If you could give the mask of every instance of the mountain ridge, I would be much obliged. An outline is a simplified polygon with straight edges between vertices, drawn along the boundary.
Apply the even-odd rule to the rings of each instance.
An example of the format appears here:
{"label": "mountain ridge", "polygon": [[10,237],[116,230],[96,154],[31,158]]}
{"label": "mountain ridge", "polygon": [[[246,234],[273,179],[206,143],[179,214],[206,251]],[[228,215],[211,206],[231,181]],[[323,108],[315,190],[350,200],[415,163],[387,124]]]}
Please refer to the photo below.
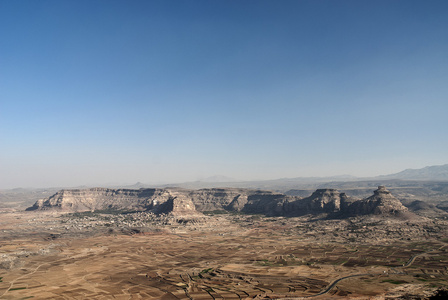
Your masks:
{"label": "mountain ridge", "polygon": [[284,178],[265,180],[231,181],[213,181],[209,180],[205,181],[196,181],[159,185],[159,187],[179,187],[192,189],[209,188],[217,187],[221,188],[228,187],[243,188],[262,189],[284,191],[294,188],[301,187],[317,188],[328,183],[339,182],[380,181],[375,186],[381,185],[381,182],[385,180],[403,180],[426,181],[437,181],[448,182],[448,164],[443,165],[437,165],[429,166],[419,169],[407,169],[400,172],[386,175],[382,175],[371,177],[358,177],[350,175],[341,175],[321,177],[302,177]]}
{"label": "mountain ridge", "polygon": [[330,217],[335,216],[349,216],[373,214],[378,215],[396,215],[408,210],[383,186],[379,186],[372,196],[366,199],[358,200],[348,198],[345,193],[341,193],[335,189],[318,189],[310,197],[304,198],[268,191],[244,189],[208,189],[194,190],[169,188],[161,189],[121,189],[95,188],[80,190],[62,190],[46,199],[42,199],[36,202],[28,211],[38,210],[59,210],[69,212],[113,210],[111,211],[145,211],[158,214],[185,215],[196,215],[200,212],[209,211],[220,211],[239,212],[253,214],[264,214],[268,216],[298,216],[310,214],[315,215],[326,214]]}
{"label": "mountain ridge", "polygon": [[376,178],[392,179],[415,180],[437,180],[448,181],[448,163],[443,165],[436,165],[428,166],[418,169],[406,169],[400,172],[392,174],[386,175],[376,176]]}

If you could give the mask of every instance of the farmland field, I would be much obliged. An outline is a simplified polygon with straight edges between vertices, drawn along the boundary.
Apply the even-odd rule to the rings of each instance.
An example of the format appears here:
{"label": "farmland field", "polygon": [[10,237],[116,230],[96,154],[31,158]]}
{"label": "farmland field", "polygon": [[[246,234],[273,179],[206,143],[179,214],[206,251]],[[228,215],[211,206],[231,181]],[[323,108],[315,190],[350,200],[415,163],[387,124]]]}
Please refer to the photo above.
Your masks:
{"label": "farmland field", "polygon": [[[349,242],[341,238],[329,239],[316,233],[304,235],[297,223],[302,221],[296,218],[268,218],[257,216],[212,215],[198,223],[170,224],[147,223],[145,229],[124,229],[125,223],[103,223],[108,215],[94,215],[87,217],[66,216],[55,213],[3,213],[1,221],[2,238],[0,242],[2,257],[0,273],[0,298],[5,299],[233,299],[257,299],[316,297],[314,298],[377,297],[407,293],[423,295],[448,285],[448,244],[441,240],[429,239],[424,241],[406,240],[387,240],[383,243]],[[77,219],[75,227],[66,225]]]}

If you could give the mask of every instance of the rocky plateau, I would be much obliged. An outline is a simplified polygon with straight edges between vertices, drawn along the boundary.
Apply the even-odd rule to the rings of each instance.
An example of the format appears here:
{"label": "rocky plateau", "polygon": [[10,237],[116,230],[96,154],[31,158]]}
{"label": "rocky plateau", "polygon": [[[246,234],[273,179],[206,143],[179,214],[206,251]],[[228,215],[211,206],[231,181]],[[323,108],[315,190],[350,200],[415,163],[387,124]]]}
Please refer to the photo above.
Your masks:
{"label": "rocky plateau", "polygon": [[55,210],[71,212],[96,211],[120,211],[133,212],[144,211],[159,214],[190,215],[197,215],[202,212],[219,211],[237,212],[253,214],[263,214],[267,216],[284,216],[293,217],[305,215],[318,215],[325,214],[330,218],[335,218],[363,215],[404,215],[410,213],[406,207],[383,186],[379,186],[372,196],[364,199],[354,199],[335,189],[318,189],[311,196],[303,198],[298,196],[291,196],[276,192],[233,188],[216,188],[193,190],[172,188],[120,189],[97,188],[68,190],[62,190],[46,199],[39,200],[27,211],[40,210]]}
{"label": "rocky plateau", "polygon": [[336,188],[319,188],[313,192],[291,195],[275,191],[241,188],[220,188],[188,189],[171,187],[130,189],[110,188],[65,189],[44,196],[25,211],[3,211],[0,220],[0,247],[3,251],[0,260],[0,299],[114,299],[118,298],[161,299],[300,299],[312,297],[316,299],[432,299],[441,293],[448,293],[448,213],[434,204],[419,200],[418,193],[410,194],[409,189],[391,189],[392,193],[381,184],[376,190],[372,187],[368,196],[342,191]]}

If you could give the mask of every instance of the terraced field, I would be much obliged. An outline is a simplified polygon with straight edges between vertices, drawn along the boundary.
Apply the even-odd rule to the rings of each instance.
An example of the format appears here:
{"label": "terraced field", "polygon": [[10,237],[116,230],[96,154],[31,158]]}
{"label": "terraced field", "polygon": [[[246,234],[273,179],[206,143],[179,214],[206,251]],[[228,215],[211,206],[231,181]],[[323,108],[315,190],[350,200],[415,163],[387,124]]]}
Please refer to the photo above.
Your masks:
{"label": "terraced field", "polygon": [[0,226],[4,236],[0,241],[3,267],[0,271],[0,299],[267,299],[312,297],[319,298],[384,297],[389,294],[408,292],[421,295],[432,292],[437,288],[447,286],[448,248],[444,242],[436,240],[417,242],[392,242],[385,245],[333,242],[306,239],[294,233],[297,220],[254,219],[250,217],[214,216],[204,223],[190,225],[186,224],[156,225],[145,231],[125,231],[97,224],[96,228],[86,221],[84,230],[67,230],[65,219],[57,215],[42,216],[39,223],[32,214],[23,214],[19,218],[4,214]]}

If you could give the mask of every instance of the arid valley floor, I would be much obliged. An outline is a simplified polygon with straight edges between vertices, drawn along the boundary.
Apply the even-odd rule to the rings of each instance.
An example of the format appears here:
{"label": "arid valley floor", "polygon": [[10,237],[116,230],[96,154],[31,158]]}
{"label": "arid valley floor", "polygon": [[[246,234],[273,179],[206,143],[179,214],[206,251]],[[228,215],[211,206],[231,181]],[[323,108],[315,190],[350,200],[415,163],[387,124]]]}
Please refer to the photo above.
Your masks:
{"label": "arid valley floor", "polygon": [[367,216],[341,220],[327,220],[307,216],[290,218],[228,213],[210,213],[193,220],[172,218],[143,212],[127,214],[40,212],[17,212],[5,211],[0,214],[0,264],[0,299],[280,299],[284,298],[345,299],[421,299],[436,294],[438,289],[448,289],[448,223],[446,219],[420,218],[416,220],[401,220],[376,216]]}

